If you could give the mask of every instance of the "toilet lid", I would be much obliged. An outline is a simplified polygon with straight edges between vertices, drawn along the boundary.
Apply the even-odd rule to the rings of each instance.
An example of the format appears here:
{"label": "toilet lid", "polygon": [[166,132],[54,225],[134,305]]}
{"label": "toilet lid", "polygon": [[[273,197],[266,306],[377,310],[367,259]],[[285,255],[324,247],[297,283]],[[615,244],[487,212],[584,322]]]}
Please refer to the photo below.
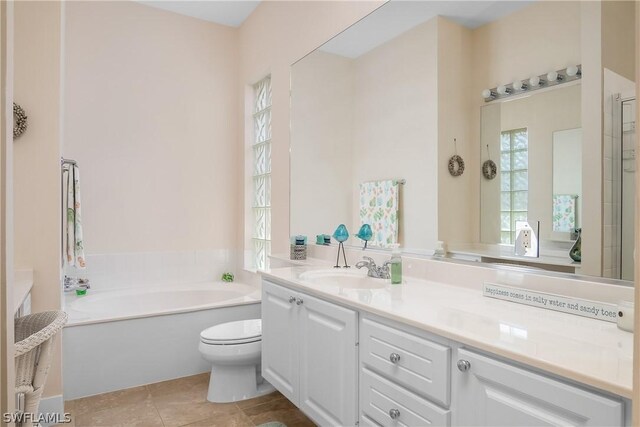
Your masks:
{"label": "toilet lid", "polygon": [[257,341],[261,339],[261,319],[250,319],[225,323],[213,326],[202,331],[200,335],[202,342],[213,344],[239,344],[253,342]]}

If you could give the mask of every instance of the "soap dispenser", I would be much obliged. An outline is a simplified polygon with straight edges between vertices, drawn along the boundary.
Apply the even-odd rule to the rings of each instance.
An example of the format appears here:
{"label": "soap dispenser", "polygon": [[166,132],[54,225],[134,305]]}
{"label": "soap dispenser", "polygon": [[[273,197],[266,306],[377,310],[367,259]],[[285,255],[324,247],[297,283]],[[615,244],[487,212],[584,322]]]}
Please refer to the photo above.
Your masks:
{"label": "soap dispenser", "polygon": [[399,243],[392,246],[392,256],[390,262],[391,275],[390,273],[391,280],[391,284],[402,284],[402,261],[400,247]]}

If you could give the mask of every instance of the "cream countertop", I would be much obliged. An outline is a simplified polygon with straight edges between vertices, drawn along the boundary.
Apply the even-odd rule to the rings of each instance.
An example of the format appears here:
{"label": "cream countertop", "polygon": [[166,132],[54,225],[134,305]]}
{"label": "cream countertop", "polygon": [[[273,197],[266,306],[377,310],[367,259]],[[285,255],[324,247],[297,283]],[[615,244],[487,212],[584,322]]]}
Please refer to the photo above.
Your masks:
{"label": "cream countertop", "polygon": [[380,289],[345,289],[334,285],[316,284],[300,279],[300,274],[306,271],[318,270],[318,266],[281,268],[262,273],[264,278],[271,279],[316,296],[400,322],[515,361],[628,398],[632,397],[633,334],[619,330],[616,324],[509,302],[483,297],[481,283],[476,286],[458,286],[405,277],[403,285],[388,285]]}
{"label": "cream countertop", "polygon": [[13,290],[14,306],[14,314],[18,312],[19,309],[22,305],[29,294],[33,286],[33,270],[16,270],[14,274],[14,286]]}

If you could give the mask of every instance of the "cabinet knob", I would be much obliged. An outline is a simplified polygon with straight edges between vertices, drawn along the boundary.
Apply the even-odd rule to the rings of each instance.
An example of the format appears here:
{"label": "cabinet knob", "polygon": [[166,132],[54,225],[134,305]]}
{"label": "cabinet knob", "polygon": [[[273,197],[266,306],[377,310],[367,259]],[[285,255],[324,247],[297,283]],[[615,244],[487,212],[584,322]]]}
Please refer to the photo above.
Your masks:
{"label": "cabinet knob", "polygon": [[290,296],[289,299],[289,303],[292,303],[296,301],[296,298],[294,296]]}
{"label": "cabinet knob", "polygon": [[401,357],[399,354],[395,353],[391,353],[389,357],[389,360],[393,363],[395,364],[399,362],[401,358]]}
{"label": "cabinet knob", "polygon": [[394,409],[390,409],[389,414],[390,418],[396,420],[394,419],[398,419],[400,416],[400,412],[398,409],[392,408]]}
{"label": "cabinet knob", "polygon": [[461,359],[462,360],[458,360],[457,365],[458,369],[462,372],[464,372],[469,371],[471,367],[471,363],[469,361]]}
{"label": "cabinet knob", "polygon": [[297,305],[301,305],[303,304],[303,300],[300,298],[296,298],[295,300]]}

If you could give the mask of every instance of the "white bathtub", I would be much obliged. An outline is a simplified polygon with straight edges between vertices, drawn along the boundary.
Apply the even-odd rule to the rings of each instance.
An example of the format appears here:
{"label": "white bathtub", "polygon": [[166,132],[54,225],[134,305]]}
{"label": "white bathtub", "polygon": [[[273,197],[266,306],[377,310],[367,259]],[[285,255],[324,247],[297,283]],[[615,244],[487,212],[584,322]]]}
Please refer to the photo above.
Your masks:
{"label": "white bathtub", "polygon": [[198,350],[199,334],[203,329],[225,322],[260,317],[260,288],[237,283],[215,282],[202,284],[130,288],[108,291],[97,291],[89,290],[86,296],[77,297],[73,294],[65,296],[65,310],[69,315],[69,321],[63,331],[63,365],[64,399],[72,399],[200,373],[209,371],[210,367],[201,357]]}
{"label": "white bathtub", "polygon": [[260,290],[254,287],[238,283],[216,282],[186,285],[128,288],[115,290],[97,291],[89,289],[86,296],[77,296],[73,293],[67,294],[65,298],[65,310],[69,315],[68,326],[151,316],[173,314],[212,308],[255,303],[260,300]]}

